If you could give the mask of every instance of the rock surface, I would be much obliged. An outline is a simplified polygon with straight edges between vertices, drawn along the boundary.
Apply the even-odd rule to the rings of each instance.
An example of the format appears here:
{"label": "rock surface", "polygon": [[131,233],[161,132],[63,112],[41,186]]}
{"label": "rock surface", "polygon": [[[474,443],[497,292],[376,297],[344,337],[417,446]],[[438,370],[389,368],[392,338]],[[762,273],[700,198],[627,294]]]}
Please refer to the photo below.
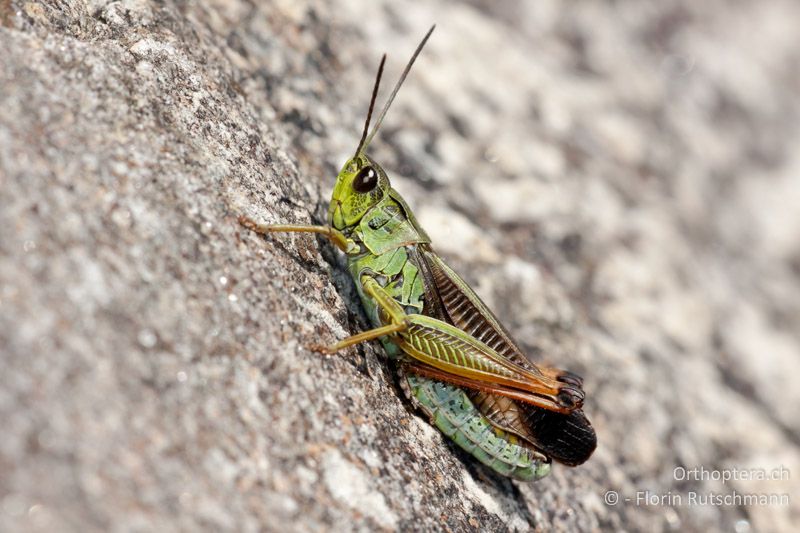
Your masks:
{"label": "rock surface", "polygon": [[[800,5],[787,1],[557,2],[382,2],[329,2],[0,0],[0,421],[0,531],[60,531],[591,530],[789,531],[799,521],[800,431],[800,115],[800,50],[796,28]],[[376,344],[325,359],[304,349],[308,343],[332,341],[365,327],[350,284],[331,245],[307,235],[262,239],[236,224],[240,212],[267,222],[322,220],[336,170],[354,149],[380,53],[389,52],[386,80],[394,80],[429,24],[439,24],[372,147],[445,256],[475,286],[532,356],[578,372],[586,378],[587,412],[597,429],[600,447],[586,466],[554,469],[550,479],[527,486],[495,477],[449,443],[403,400],[392,369]],[[691,493],[790,494],[788,503],[690,503]],[[780,480],[702,480],[696,469],[781,469]],[[672,500],[637,502],[638,492]]]}

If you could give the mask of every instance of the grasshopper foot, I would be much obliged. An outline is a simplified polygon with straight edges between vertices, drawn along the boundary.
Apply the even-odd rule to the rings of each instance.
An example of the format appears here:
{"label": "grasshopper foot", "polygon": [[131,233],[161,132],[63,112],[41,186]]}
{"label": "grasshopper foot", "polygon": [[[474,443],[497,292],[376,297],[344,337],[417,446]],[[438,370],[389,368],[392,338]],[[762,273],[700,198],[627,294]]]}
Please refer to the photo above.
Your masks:
{"label": "grasshopper foot", "polygon": [[262,225],[259,224],[250,218],[244,215],[239,215],[238,220],[239,224],[246,228],[259,233],[263,233],[262,229]]}
{"label": "grasshopper foot", "polygon": [[330,355],[336,352],[338,350],[333,349],[329,346],[318,344],[312,344],[305,346],[308,350],[313,352],[325,355]]}

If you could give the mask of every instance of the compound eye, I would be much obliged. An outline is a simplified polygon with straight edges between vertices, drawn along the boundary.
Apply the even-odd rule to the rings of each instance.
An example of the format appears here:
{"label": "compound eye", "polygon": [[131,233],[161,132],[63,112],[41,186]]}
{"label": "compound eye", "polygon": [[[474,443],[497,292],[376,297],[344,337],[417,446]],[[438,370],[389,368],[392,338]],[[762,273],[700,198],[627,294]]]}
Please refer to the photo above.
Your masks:
{"label": "compound eye", "polygon": [[373,167],[367,166],[360,170],[353,183],[353,188],[360,193],[366,193],[371,191],[376,187],[378,180],[378,174]]}

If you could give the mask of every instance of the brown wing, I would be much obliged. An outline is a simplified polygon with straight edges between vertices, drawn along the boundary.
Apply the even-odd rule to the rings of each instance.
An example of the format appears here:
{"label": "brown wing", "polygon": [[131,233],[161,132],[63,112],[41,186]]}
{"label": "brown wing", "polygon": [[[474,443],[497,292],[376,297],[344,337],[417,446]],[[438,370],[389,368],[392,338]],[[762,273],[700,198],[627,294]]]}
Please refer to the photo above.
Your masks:
{"label": "brown wing", "polygon": [[438,291],[443,311],[446,316],[445,320],[453,324],[489,346],[497,352],[534,373],[540,374],[539,370],[528,360],[499,321],[471,288],[437,255],[429,250],[421,249],[421,255],[429,269],[432,280]]}
{"label": "brown wing", "polygon": [[[498,395],[477,391],[467,391],[478,409],[496,426],[523,438],[554,459],[568,465],[577,465],[588,459],[596,447],[596,434],[580,408],[567,415],[553,412]],[[428,281],[424,286],[437,288],[426,292],[426,314],[450,323],[491,347],[497,352],[534,373],[541,373],[537,367],[531,363],[498,320],[472,289],[439,257],[426,246],[419,246],[421,271]]]}

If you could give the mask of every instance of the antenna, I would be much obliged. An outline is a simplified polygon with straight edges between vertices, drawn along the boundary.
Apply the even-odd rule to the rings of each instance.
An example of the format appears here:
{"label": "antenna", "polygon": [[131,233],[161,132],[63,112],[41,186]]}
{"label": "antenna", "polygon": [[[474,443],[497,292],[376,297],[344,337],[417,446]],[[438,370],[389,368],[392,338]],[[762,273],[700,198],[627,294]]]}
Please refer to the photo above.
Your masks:
{"label": "antenna", "polygon": [[364,126],[363,132],[354,156],[354,159],[358,156],[364,146],[364,142],[367,136],[368,130],[376,99],[387,55],[384,53],[381,60],[377,74],[369,106],[368,112]]}
{"label": "antenna", "polygon": [[[381,125],[384,118],[396,95],[407,76],[413,64],[435,28],[435,23],[426,34],[416,49],[401,75],[397,83],[391,93],[387,102],[384,106],[372,130],[365,141],[362,136],[362,141],[359,145],[359,149],[356,153],[356,155],[364,150],[369,144]],[[372,104],[369,111],[372,112]],[[377,93],[377,83],[375,90]],[[373,93],[373,102],[374,98],[375,93]],[[366,125],[365,132],[366,134]],[[380,71],[379,76],[380,79]]]}

